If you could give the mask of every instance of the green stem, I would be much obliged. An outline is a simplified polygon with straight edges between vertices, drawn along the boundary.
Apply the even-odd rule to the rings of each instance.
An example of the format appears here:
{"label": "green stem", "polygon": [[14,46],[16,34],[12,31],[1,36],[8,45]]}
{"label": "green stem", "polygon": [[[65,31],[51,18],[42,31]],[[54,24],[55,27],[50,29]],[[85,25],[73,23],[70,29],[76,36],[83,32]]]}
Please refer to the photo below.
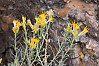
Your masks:
{"label": "green stem", "polygon": [[[61,51],[63,49],[61,48],[63,44],[63,42],[62,42],[60,47],[56,55],[51,62],[50,62],[48,66],[52,64],[52,63],[56,58]],[[68,33],[66,33],[66,35],[67,37]],[[66,38],[65,36],[64,37]],[[66,39],[66,40],[67,40],[68,39]],[[64,41],[64,40],[63,39],[63,41]]]}
{"label": "green stem", "polygon": [[73,40],[70,46],[67,50],[63,57],[62,58],[59,64],[59,66],[60,66],[60,63],[61,65],[63,58],[64,60],[65,55],[67,55],[67,54],[69,51],[69,49],[70,51],[73,46],[73,43],[75,39],[74,37]]}
{"label": "green stem", "polygon": [[27,50],[27,46],[28,48],[27,43],[27,36],[26,25],[24,29],[25,33],[25,45],[26,43],[25,55],[24,56],[21,64],[23,64],[23,62],[26,56]]}
{"label": "green stem", "polygon": [[26,56],[27,48],[27,36],[26,25],[24,30],[25,32],[25,43],[26,45],[25,54]]}
{"label": "green stem", "polygon": [[48,66],[52,64],[52,63],[57,57],[62,50],[62,48],[61,48],[64,43],[62,41],[62,43],[56,55],[53,59],[49,64]]}
{"label": "green stem", "polygon": [[[47,41],[46,39],[45,51],[45,66],[47,66],[47,44],[48,46]],[[47,33],[47,40],[48,38],[48,31],[49,27],[48,26]]]}
{"label": "green stem", "polygon": [[15,33],[15,53],[16,51],[16,42],[17,44],[16,39],[16,34],[18,33]]}
{"label": "green stem", "polygon": [[40,63],[41,61],[42,66],[44,66],[39,54],[40,53],[38,47],[38,43],[37,46],[37,56],[38,56]]}
{"label": "green stem", "polygon": [[49,22],[48,27],[43,38],[42,43],[40,47],[40,51],[42,47],[46,36],[48,33],[48,29],[50,28],[50,24]]}
{"label": "green stem", "polygon": [[[27,35],[26,26],[24,30],[25,32],[25,38],[27,41]],[[26,41],[26,43],[27,43],[27,42]]]}
{"label": "green stem", "polygon": [[[17,59],[18,61],[17,56],[17,49],[16,45],[17,43],[16,39],[17,33],[15,33],[15,50],[16,54],[15,57],[15,61]],[[17,61],[15,64],[18,65]]]}

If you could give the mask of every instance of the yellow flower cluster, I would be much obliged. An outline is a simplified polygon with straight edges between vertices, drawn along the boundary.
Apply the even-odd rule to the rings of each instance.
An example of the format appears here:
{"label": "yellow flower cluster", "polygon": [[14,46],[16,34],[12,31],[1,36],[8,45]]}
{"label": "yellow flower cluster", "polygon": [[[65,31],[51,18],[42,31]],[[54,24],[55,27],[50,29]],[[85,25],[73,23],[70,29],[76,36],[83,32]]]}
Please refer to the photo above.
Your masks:
{"label": "yellow flower cluster", "polygon": [[22,16],[23,23],[22,21],[21,23],[17,20],[13,20],[14,27],[12,29],[14,33],[18,33],[20,25],[21,27],[22,25],[24,30],[25,29],[26,17]]}
{"label": "yellow flower cluster", "polygon": [[[27,20],[27,25],[29,25],[33,31],[37,32],[39,30],[39,26],[45,27],[48,22],[53,22],[53,20],[52,16],[48,16],[48,14],[43,13],[41,14],[40,15],[35,17],[36,22],[33,26],[31,23],[30,19]],[[47,19],[47,17],[48,17],[48,18]]]}
{"label": "yellow flower cluster", "polygon": [[18,33],[20,25],[20,22],[17,20],[13,20],[14,27],[12,29],[14,33]]}
{"label": "yellow flower cluster", "polygon": [[27,20],[27,25],[29,25],[33,31],[37,32],[39,30],[39,26],[36,22],[33,26],[30,19]]}
{"label": "yellow flower cluster", "polygon": [[64,30],[66,32],[71,32],[72,26],[71,28],[69,23],[66,31],[65,27]]}
{"label": "yellow flower cluster", "polygon": [[52,16],[49,16],[48,18],[48,14],[43,13],[41,14],[37,17],[38,16],[35,17],[36,23],[34,24],[39,25],[41,25],[39,26],[45,27],[48,22],[53,22],[53,20]]}
{"label": "yellow flower cluster", "polygon": [[[80,28],[80,25],[77,25],[79,24],[74,22],[76,21],[72,22],[72,26],[70,27],[69,23],[67,29],[64,28],[64,31],[67,32],[71,32],[76,39],[77,35],[78,37],[83,35],[87,33],[89,29],[88,30],[87,26],[85,27],[83,31],[78,34],[77,30]],[[72,28],[73,28],[73,29],[72,30]]]}
{"label": "yellow flower cluster", "polygon": [[[53,11],[52,10],[49,10],[46,15],[45,13],[43,13],[35,17],[36,23],[33,26],[30,19],[27,19],[27,21],[26,21],[26,17],[22,16],[22,22],[19,22],[18,20],[13,20],[14,27],[12,29],[14,33],[18,33],[19,29],[21,25],[25,31],[26,30],[26,25],[29,25],[34,32],[37,32],[40,29],[39,26],[41,26],[41,27],[45,27],[48,22],[53,22],[53,19],[52,16],[53,16]],[[32,47],[35,48],[36,47],[36,45],[39,41],[38,39],[31,38],[31,39],[27,40],[27,43],[30,45],[30,47]],[[50,14],[52,14],[50,15]],[[27,23],[26,23],[27,22]]]}
{"label": "yellow flower cluster", "polygon": [[[35,17],[36,22],[33,26],[30,19],[27,20],[27,24],[26,21],[26,17],[22,16],[22,20],[24,20],[20,23],[18,20],[14,20],[13,22],[14,26],[12,29],[14,33],[18,33],[20,25],[21,27],[22,25],[24,30],[27,28],[24,26],[29,25],[33,31],[37,32],[39,30],[39,26],[45,27],[48,22],[53,22],[53,20],[52,15],[47,14],[43,13]],[[52,14],[52,10],[49,11],[50,12],[51,11]]]}
{"label": "yellow flower cluster", "polygon": [[34,49],[38,43],[40,41],[37,39],[35,39],[31,37],[31,39],[27,40],[27,42],[30,46],[30,47]]}

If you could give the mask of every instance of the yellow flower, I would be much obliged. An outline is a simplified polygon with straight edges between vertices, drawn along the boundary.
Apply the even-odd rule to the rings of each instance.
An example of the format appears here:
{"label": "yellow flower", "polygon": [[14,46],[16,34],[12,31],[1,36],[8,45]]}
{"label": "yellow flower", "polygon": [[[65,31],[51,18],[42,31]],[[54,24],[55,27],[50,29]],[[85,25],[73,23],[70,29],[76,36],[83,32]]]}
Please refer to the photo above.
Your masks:
{"label": "yellow flower", "polygon": [[26,28],[26,24],[25,26],[26,22],[26,17],[22,16],[22,21],[20,25],[21,26],[23,26],[24,31]]}
{"label": "yellow flower", "polygon": [[18,22],[17,20],[13,20],[14,27],[15,26],[16,26]]}
{"label": "yellow flower", "polygon": [[81,36],[87,33],[89,29],[86,27],[88,26],[86,26],[83,31],[78,34],[78,36]]}
{"label": "yellow flower", "polygon": [[38,22],[38,26],[40,24],[41,20],[40,18],[36,16],[35,18],[36,22],[37,24]]}
{"label": "yellow flower", "polygon": [[18,33],[19,29],[19,27],[17,26],[13,27],[12,29],[14,33]]}
{"label": "yellow flower", "polygon": [[22,16],[23,23],[27,22],[26,21],[26,17]]}
{"label": "yellow flower", "polygon": [[73,29],[74,30],[76,30],[80,28],[80,25],[77,24],[79,23],[75,24],[75,20],[73,23],[72,21]]}
{"label": "yellow flower", "polygon": [[52,16],[50,16],[48,22],[53,22],[53,20]]}
{"label": "yellow flower", "polygon": [[26,26],[27,25],[31,25],[31,20],[29,19],[28,18]]}
{"label": "yellow flower", "polygon": [[80,27],[80,25],[77,25],[79,24],[74,22],[76,21],[72,22],[73,31],[72,29],[71,32],[73,34],[74,38],[76,38],[78,34],[77,29],[81,28]]}
{"label": "yellow flower", "polygon": [[66,29],[64,28],[65,33],[66,31]]}
{"label": "yellow flower", "polygon": [[0,60],[0,64],[2,61],[2,57]]}
{"label": "yellow flower", "polygon": [[17,20],[13,20],[14,27],[12,29],[14,33],[18,33],[20,25],[20,22]]}
{"label": "yellow flower", "polygon": [[25,25],[29,25],[33,31],[37,32],[39,29],[40,22],[39,24],[40,20],[40,19],[36,17],[35,20],[36,18],[36,22],[33,26],[30,19],[27,20],[27,24]]}
{"label": "yellow flower", "polygon": [[14,28],[16,26],[20,26],[20,22],[17,20],[13,20]]}
{"label": "yellow flower", "polygon": [[[80,25],[77,25],[79,24],[74,22],[76,21],[72,22],[72,27],[70,27],[69,23],[67,29],[64,28],[64,31],[67,32],[71,32],[73,34],[74,38],[81,36],[87,33],[89,29],[88,30],[87,26],[85,27],[83,31],[78,34],[78,31],[77,31],[80,27]],[[73,29],[72,30],[72,28],[73,28]]]}
{"label": "yellow flower", "polygon": [[47,18],[48,14],[43,13],[41,14],[37,17],[38,16],[35,17],[36,23],[36,24],[41,26],[44,27],[45,27],[48,22],[53,22],[53,20],[52,16],[49,16],[49,18]]}
{"label": "yellow flower", "polygon": [[67,32],[70,32],[72,28],[72,26],[71,28],[69,24],[68,23]]}
{"label": "yellow flower", "polygon": [[64,30],[66,32],[71,32],[72,28],[73,27],[70,27],[69,23],[66,31],[65,27]]}
{"label": "yellow flower", "polygon": [[41,18],[46,18],[47,16],[47,14],[43,13],[42,14],[38,16]]}
{"label": "yellow flower", "polygon": [[36,23],[36,25],[40,25],[46,27],[44,26],[48,23],[46,23],[47,20],[45,15],[44,14],[40,14],[42,15],[39,15],[39,17],[35,17]]}
{"label": "yellow flower", "polygon": [[27,20],[27,25],[29,25],[33,31],[33,26],[30,19]]}
{"label": "yellow flower", "polygon": [[27,40],[27,42],[30,46],[30,47],[34,49],[38,43],[40,41],[37,39],[35,39],[31,37],[31,39]]}
{"label": "yellow flower", "polygon": [[31,39],[27,40],[27,43],[30,44],[30,40]]}
{"label": "yellow flower", "polygon": [[40,15],[39,14],[40,24],[42,27],[45,27],[47,23],[47,18],[46,20],[47,14],[43,13]]}

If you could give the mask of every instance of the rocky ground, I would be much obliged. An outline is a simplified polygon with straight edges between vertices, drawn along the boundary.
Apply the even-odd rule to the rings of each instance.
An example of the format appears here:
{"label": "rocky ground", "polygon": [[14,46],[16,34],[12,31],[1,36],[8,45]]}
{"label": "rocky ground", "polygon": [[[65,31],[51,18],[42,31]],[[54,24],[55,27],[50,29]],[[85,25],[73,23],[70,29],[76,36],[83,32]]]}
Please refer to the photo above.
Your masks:
{"label": "rocky ground", "polygon": [[81,26],[80,30],[84,30],[83,29],[86,25],[90,29],[88,33],[85,35],[77,39],[75,42],[74,50],[72,51],[72,55],[70,57],[70,61],[69,59],[66,63],[67,66],[99,66],[99,9],[98,2],[99,0],[0,0],[0,59],[2,56],[3,60],[1,65],[5,64],[6,65],[8,64],[6,63],[12,62],[14,57],[11,54],[11,50],[13,50],[13,47],[12,49],[11,44],[13,44],[13,40],[14,35],[12,31],[13,24],[12,23],[14,19],[18,19],[21,20],[21,16],[23,15],[31,19],[33,23],[35,22],[34,18],[36,14],[40,14],[42,11],[46,11],[50,9],[52,9],[54,12],[54,22],[51,27],[49,31],[49,39],[53,40],[52,41],[51,45],[57,45],[57,37],[60,36],[61,36],[61,32],[62,32],[64,27],[66,28],[68,23],[70,23],[71,24],[74,20],[80,24],[81,24]]}

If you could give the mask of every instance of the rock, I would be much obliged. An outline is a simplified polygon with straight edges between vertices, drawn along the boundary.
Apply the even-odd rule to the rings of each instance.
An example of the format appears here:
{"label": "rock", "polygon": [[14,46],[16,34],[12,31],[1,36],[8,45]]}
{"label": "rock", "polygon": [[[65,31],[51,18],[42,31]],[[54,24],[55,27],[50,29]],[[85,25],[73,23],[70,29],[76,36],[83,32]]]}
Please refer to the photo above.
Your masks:
{"label": "rock", "polygon": [[99,43],[93,39],[89,39],[89,41],[88,45],[86,45],[87,50],[88,49],[92,49],[95,50],[96,47],[98,47]]}
{"label": "rock", "polygon": [[95,16],[94,8],[87,8],[86,10],[89,15],[91,16]]}
{"label": "rock", "polygon": [[86,4],[86,3],[80,0],[70,0],[72,1],[68,3],[67,2],[65,6],[71,9],[75,9],[82,10],[86,10],[86,8],[89,8],[93,6],[93,3]]}
{"label": "rock", "polygon": [[8,31],[9,27],[8,29],[8,24],[6,23],[1,22],[3,32],[4,31]]}
{"label": "rock", "polygon": [[81,64],[82,65],[80,58],[81,49],[80,44],[76,44],[74,47],[74,51],[73,49],[74,55],[73,53],[74,57],[72,58],[76,58],[72,60],[73,65],[75,66],[79,66]]}
{"label": "rock", "polygon": [[85,13],[83,11],[75,9],[73,9],[68,12],[68,16],[71,18],[76,18],[78,20],[76,21],[81,21],[79,20],[84,21],[86,20]]}
{"label": "rock", "polygon": [[85,54],[85,58],[81,60],[83,61],[85,66],[96,66],[96,64],[92,59],[92,57],[91,59],[89,54]]}
{"label": "rock", "polygon": [[98,64],[98,66],[99,66],[99,57],[97,60]]}
{"label": "rock", "polygon": [[7,16],[2,16],[2,19],[1,17],[2,22],[7,23],[8,24],[13,23],[14,17],[11,15]]}
{"label": "rock", "polygon": [[64,2],[67,2],[69,0],[64,0]]}
{"label": "rock", "polygon": [[85,43],[87,43],[89,39],[89,38],[85,36],[81,36],[80,38],[80,42]]}
{"label": "rock", "polygon": [[[98,58],[99,56],[99,46],[97,51],[95,51],[95,54]],[[98,60],[98,62],[99,62],[99,61]]]}
{"label": "rock", "polygon": [[91,39],[90,39],[88,44],[86,46],[87,49],[91,49],[95,52],[95,56],[99,57],[99,42],[95,41],[97,40]]}
{"label": "rock", "polygon": [[12,62],[14,59],[13,53],[15,53],[12,51],[15,51],[10,48],[6,51],[6,52],[5,56],[7,61],[8,62]]}
{"label": "rock", "polygon": [[62,0],[46,0],[46,2],[51,3],[52,2],[53,3],[61,1]]}
{"label": "rock", "polygon": [[71,8],[61,8],[63,9],[58,9],[56,10],[58,15],[63,17],[66,16],[66,15],[70,9]]}
{"label": "rock", "polygon": [[5,52],[5,50],[8,46],[7,39],[5,38],[7,38],[5,33],[0,33],[0,54],[4,52]]}
{"label": "rock", "polygon": [[4,10],[2,11],[7,10],[5,8],[0,6],[0,10]]}
{"label": "rock", "polygon": [[91,2],[91,0],[83,0],[87,3]]}
{"label": "rock", "polygon": [[91,2],[98,3],[99,0],[83,0],[84,2],[89,3]]}
{"label": "rock", "polygon": [[97,30],[98,30],[98,24],[95,19],[95,16],[91,16],[86,13],[86,15],[85,15],[87,20],[89,24],[91,24],[94,29]]}

